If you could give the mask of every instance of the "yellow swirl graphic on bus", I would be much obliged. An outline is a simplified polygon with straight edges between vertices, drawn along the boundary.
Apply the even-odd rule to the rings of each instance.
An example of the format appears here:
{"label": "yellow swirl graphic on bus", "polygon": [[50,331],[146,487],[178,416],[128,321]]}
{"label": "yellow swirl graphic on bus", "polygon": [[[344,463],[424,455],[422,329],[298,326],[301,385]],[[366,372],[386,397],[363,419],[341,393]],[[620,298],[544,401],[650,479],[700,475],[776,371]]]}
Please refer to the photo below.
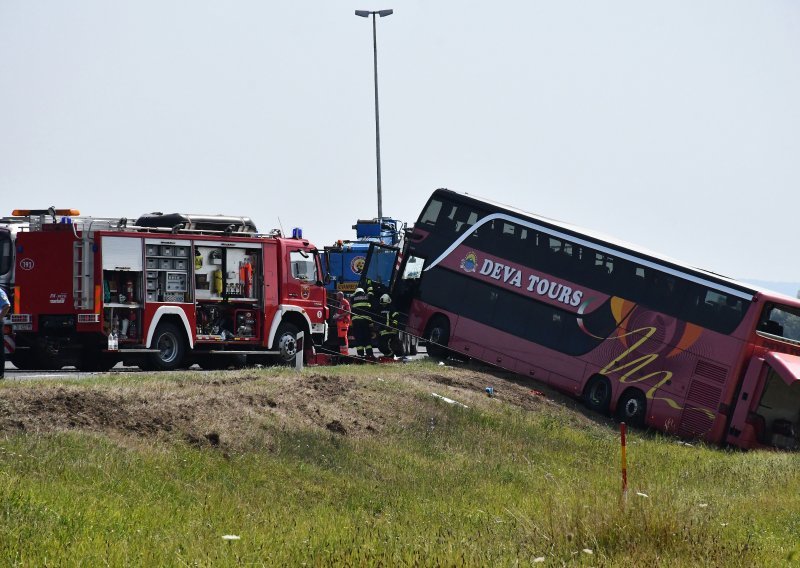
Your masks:
{"label": "yellow swirl graphic on bus", "polygon": [[[629,384],[639,383],[651,379],[657,382],[645,393],[646,398],[654,400],[662,400],[673,409],[680,410],[685,409],[677,401],[666,396],[655,396],[659,389],[674,377],[672,372],[664,370],[650,372],[634,378],[634,375],[652,365],[659,357],[659,353],[651,353],[632,359],[632,354],[638,349],[646,344],[657,332],[657,328],[653,326],[644,326],[631,331],[625,331],[621,324],[623,320],[630,316],[637,304],[614,296],[610,301],[610,307],[617,326],[616,337],[625,348],[623,352],[606,364],[599,372],[604,375],[615,373],[622,373],[618,380],[622,383]],[[701,335],[702,327],[687,323],[676,346],[666,357],[670,358],[692,345]],[[700,411],[713,420],[716,414],[709,409],[691,405],[691,409]],[[582,330],[589,333],[585,326],[581,325]],[[628,345],[629,340],[635,340],[632,344]],[[604,339],[591,334],[589,334],[598,339]]]}

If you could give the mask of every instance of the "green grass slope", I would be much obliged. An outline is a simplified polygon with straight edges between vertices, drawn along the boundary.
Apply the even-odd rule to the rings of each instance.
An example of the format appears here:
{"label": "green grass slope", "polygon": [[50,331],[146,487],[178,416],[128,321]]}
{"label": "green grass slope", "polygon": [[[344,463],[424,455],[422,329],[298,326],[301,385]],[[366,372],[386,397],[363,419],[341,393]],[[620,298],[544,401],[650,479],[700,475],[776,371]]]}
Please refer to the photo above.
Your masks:
{"label": "green grass slope", "polygon": [[[533,385],[475,369],[419,365],[309,369],[300,374],[271,370],[161,375],[111,376],[84,382],[7,384],[0,387],[0,564],[15,566],[105,565],[180,566],[266,565],[597,566],[781,566],[793,563],[800,532],[800,461],[796,454],[737,452],[680,443],[675,439],[636,431],[628,436],[629,495],[621,499],[619,436],[614,423],[582,413],[577,405],[554,394],[531,391]],[[432,391],[458,401],[468,408],[431,397]],[[482,389],[494,385],[498,396],[489,399]]]}

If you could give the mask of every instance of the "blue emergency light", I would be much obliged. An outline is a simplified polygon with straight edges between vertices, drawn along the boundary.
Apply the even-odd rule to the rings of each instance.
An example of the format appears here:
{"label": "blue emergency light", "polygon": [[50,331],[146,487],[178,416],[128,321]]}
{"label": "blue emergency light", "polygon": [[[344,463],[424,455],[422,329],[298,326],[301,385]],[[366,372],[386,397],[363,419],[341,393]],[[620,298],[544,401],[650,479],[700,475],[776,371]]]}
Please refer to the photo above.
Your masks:
{"label": "blue emergency light", "polygon": [[295,239],[302,239],[302,228],[296,227],[295,226],[292,230],[292,238]]}

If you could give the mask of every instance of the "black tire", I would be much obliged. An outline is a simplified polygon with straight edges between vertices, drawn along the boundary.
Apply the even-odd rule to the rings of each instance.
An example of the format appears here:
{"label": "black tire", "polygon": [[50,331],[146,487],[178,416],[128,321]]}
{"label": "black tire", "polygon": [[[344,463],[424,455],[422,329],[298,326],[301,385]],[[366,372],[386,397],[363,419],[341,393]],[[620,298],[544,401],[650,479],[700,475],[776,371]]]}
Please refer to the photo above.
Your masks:
{"label": "black tire", "polygon": [[164,371],[178,369],[182,364],[186,354],[186,342],[183,331],[175,324],[168,322],[164,322],[159,324],[153,336],[151,347],[159,350],[159,352],[147,355],[143,367],[147,370]]}
{"label": "black tire", "polygon": [[647,406],[647,401],[644,393],[637,389],[629,389],[623,394],[618,402],[616,410],[616,417],[621,422],[625,422],[627,425],[639,428],[644,427],[646,418]]}
{"label": "black tire", "polygon": [[17,369],[25,371],[34,370],[39,370],[43,368],[42,366],[32,352],[26,350],[21,352],[17,351],[9,357],[7,356],[12,363]]}
{"label": "black tire", "polygon": [[247,364],[246,356],[242,354],[235,354],[229,355],[220,354],[216,355],[206,355],[198,358],[197,362],[203,370],[226,370],[230,368],[236,369],[245,367]]}
{"label": "black tire", "polygon": [[81,371],[90,372],[103,372],[108,371],[114,367],[118,361],[114,358],[110,357],[104,353],[94,352],[84,352],[81,356],[80,360],[76,362],[76,368]]}
{"label": "black tire", "polygon": [[16,351],[10,358],[11,362],[20,370],[58,370],[71,363],[65,363],[59,356],[48,353],[46,349],[38,345],[30,349]]}
{"label": "black tire", "polygon": [[594,376],[586,384],[583,394],[583,398],[585,405],[591,410],[608,416],[612,394],[611,385],[607,378],[600,376]]}
{"label": "black tire", "polygon": [[437,359],[446,359],[450,353],[446,346],[449,344],[450,332],[450,327],[449,320],[442,316],[435,316],[428,325],[427,332],[425,336],[427,341],[427,352],[430,357]]}
{"label": "black tire", "polygon": [[297,337],[299,330],[293,323],[283,322],[279,326],[273,342],[272,350],[281,352],[275,356],[276,363],[282,365],[294,365],[298,351],[298,344]]}

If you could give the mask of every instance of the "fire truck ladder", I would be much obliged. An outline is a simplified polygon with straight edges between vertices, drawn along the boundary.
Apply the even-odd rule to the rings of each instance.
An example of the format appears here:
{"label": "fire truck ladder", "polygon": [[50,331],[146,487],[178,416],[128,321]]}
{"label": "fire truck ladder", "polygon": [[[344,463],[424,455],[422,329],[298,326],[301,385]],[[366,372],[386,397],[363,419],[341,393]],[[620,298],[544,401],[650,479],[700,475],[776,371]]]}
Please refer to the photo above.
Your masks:
{"label": "fire truck ladder", "polygon": [[73,290],[74,308],[81,310],[94,309],[93,273],[94,271],[93,260],[89,231],[84,231],[80,240],[73,243]]}
{"label": "fire truck ladder", "polygon": [[89,310],[94,309],[94,290],[93,286],[94,264],[92,250],[93,243],[92,236],[96,230],[122,230],[128,220],[121,218],[98,218],[86,217],[84,218],[74,218],[71,223],[72,228],[75,235],[80,231],[80,240],[73,242],[73,289],[74,309]]}

